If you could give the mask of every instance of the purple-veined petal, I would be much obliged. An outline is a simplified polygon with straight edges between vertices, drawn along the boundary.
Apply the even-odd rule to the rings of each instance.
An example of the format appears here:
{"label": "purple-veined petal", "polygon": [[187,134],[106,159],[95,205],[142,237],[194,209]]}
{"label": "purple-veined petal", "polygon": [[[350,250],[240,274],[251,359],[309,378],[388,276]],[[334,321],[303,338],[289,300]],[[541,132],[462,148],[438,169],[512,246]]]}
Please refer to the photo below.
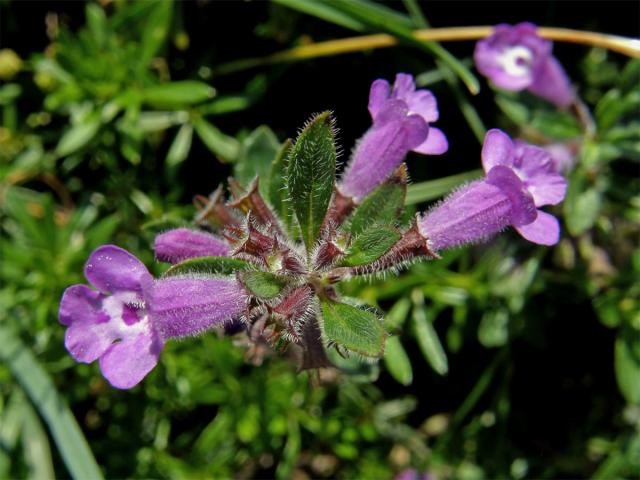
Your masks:
{"label": "purple-veined petal", "polygon": [[116,388],[127,389],[134,387],[157,365],[160,353],[163,347],[163,342],[157,335],[150,331],[143,331],[133,337],[112,345],[109,349],[100,359],[100,368],[105,378]]}
{"label": "purple-veined petal", "polygon": [[114,245],[104,245],[96,249],[90,256],[85,266],[85,277],[100,291],[106,293],[113,293],[121,291],[137,292],[141,294],[146,285],[152,281],[152,277],[143,263],[130,253],[123,249]]}
{"label": "purple-veined petal", "polygon": [[527,190],[519,177],[508,167],[498,165],[490,170],[486,177],[486,182],[499,188],[511,200],[511,219],[510,223],[515,226],[525,225],[535,220],[536,216],[536,207],[532,196]]}
{"label": "purple-veined petal", "polygon": [[214,326],[236,317],[243,312],[246,302],[246,294],[238,282],[234,280],[215,278],[169,278],[156,281],[152,289],[151,314],[152,322],[163,338],[182,337],[196,335]]}
{"label": "purple-veined petal", "polygon": [[186,228],[180,228],[168,231],[156,236],[154,243],[154,248],[156,256],[158,260],[170,263],[176,263],[191,258],[206,256],[228,256],[229,252],[229,247],[224,240],[214,235],[205,232],[197,231]]}
{"label": "purple-veined petal", "polygon": [[59,317],[61,323],[68,325],[65,335],[65,346],[75,360],[84,363],[91,363],[103,354],[114,342],[127,339],[137,335],[142,331],[149,330],[149,322],[145,317],[146,313],[144,309],[132,307],[128,302],[137,300],[135,293],[123,293],[110,296],[106,296],[93,291],[87,287],[81,285],[77,285],[66,289],[61,302]]}
{"label": "purple-veined petal", "polygon": [[383,79],[377,79],[372,84],[370,90],[368,107],[372,120],[374,120],[384,103],[389,99],[391,88],[388,82]]}
{"label": "purple-veined petal", "polygon": [[441,130],[430,126],[427,138],[424,142],[413,149],[414,152],[429,155],[437,155],[445,153],[448,149],[448,140]]}
{"label": "purple-veined petal", "polygon": [[549,56],[541,65],[537,71],[530,86],[528,88],[529,91],[547,100],[560,108],[567,108],[575,101],[575,94],[568,77],[560,63],[554,57]]}
{"label": "purple-veined petal", "polygon": [[549,246],[554,245],[559,241],[560,229],[558,220],[553,216],[545,212],[538,210],[537,217],[533,222],[526,225],[515,227],[522,237],[534,243]]}
{"label": "purple-veined petal", "polygon": [[487,173],[493,168],[500,165],[510,167],[513,165],[514,147],[512,140],[505,133],[498,129],[492,129],[487,132],[484,140],[481,154],[482,162],[485,173]]}
{"label": "purple-veined petal", "polygon": [[59,322],[64,325],[69,326],[73,324],[96,323],[101,323],[108,320],[101,311],[102,305],[102,299],[106,297],[98,292],[84,285],[77,284],[69,287],[64,292],[60,303],[59,312]]}

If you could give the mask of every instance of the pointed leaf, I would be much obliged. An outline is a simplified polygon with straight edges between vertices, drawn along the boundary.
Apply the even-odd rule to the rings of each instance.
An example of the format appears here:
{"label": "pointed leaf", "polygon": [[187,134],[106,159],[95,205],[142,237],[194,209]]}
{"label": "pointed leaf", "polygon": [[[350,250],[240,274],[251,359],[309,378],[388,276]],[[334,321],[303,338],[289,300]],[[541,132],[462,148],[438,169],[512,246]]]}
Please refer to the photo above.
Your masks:
{"label": "pointed leaf", "polygon": [[379,357],[383,353],[386,334],[378,316],[367,310],[342,303],[326,300],[321,303],[323,317],[322,330],[326,339],[353,351],[369,357]]}
{"label": "pointed leaf", "polygon": [[[414,297],[413,321],[414,333],[425,358],[434,370],[441,375],[445,375],[448,371],[448,361],[446,355],[439,338],[432,324],[431,320],[427,318],[426,310],[422,298],[422,302],[416,302]],[[421,292],[418,296],[422,297]]]}
{"label": "pointed leaf", "polygon": [[403,385],[411,385],[413,378],[413,373],[411,363],[407,354],[398,336],[388,337],[385,347],[384,360],[387,369],[393,378]]}
{"label": "pointed leaf", "polygon": [[193,133],[193,126],[190,124],[184,124],[178,131],[167,154],[166,162],[169,167],[175,166],[184,161],[187,157],[191,146]]}
{"label": "pointed leaf", "polygon": [[194,126],[198,135],[207,148],[217,156],[222,162],[234,162],[238,155],[240,149],[240,145],[236,139],[225,134],[204,119],[200,118],[194,122]]}
{"label": "pointed leaf", "polygon": [[34,406],[47,424],[49,431],[70,474],[74,478],[99,479],[103,478],[100,470],[85,438],[73,414],[69,408],[64,397],[60,394],[52,380],[32,352],[13,331],[4,326],[0,325],[0,361],[4,362],[24,389]]}
{"label": "pointed leaf", "polygon": [[216,95],[216,90],[208,84],[202,82],[190,80],[177,81],[146,87],[142,92],[144,102],[150,105],[162,108],[165,107],[177,107],[193,105],[212,98]]}
{"label": "pointed leaf", "polygon": [[356,266],[370,264],[386,253],[401,237],[397,229],[392,227],[374,226],[364,231],[355,239],[342,263],[347,266]]}
{"label": "pointed leaf", "polygon": [[293,208],[300,226],[302,237],[309,253],[311,251],[320,231],[333,192],[335,181],[336,155],[336,149],[334,141],[334,132],[330,112],[325,112],[316,116],[308,123],[300,134],[293,148],[287,169],[288,189],[293,204]]}
{"label": "pointed leaf", "polygon": [[269,175],[272,163],[276,157],[280,149],[280,143],[274,133],[269,127],[262,125],[255,130],[243,141],[238,159],[234,166],[234,177],[241,185],[246,186],[257,176],[260,178],[259,186],[260,192],[264,198],[267,196],[270,178]]}
{"label": "pointed leaf", "polygon": [[275,211],[286,224],[290,225],[290,219],[293,214],[290,201],[287,195],[285,178],[288,161],[293,145],[291,140],[287,139],[283,144],[271,165],[271,169],[269,175],[269,185],[268,198]]}
{"label": "pointed leaf", "polygon": [[621,392],[629,404],[640,405],[640,348],[634,348],[634,343],[637,343],[637,334],[625,336],[621,335],[616,339],[615,346],[615,372],[618,385]]}
{"label": "pointed leaf", "polygon": [[406,167],[403,166],[389,179],[372,191],[364,200],[353,215],[351,222],[351,232],[354,236],[360,233],[370,226],[379,224],[382,225],[396,225],[403,211],[405,201],[407,186],[407,182]]}
{"label": "pointed leaf", "polygon": [[250,268],[250,264],[242,260],[226,257],[207,256],[189,259],[171,266],[163,275],[164,277],[189,274],[225,275],[232,274],[238,271],[246,270]]}
{"label": "pointed leaf", "polygon": [[241,275],[241,280],[246,288],[258,297],[268,299],[276,297],[283,289],[286,285],[286,279],[269,272],[251,271]]}
{"label": "pointed leaf", "polygon": [[161,2],[151,2],[152,8],[151,12],[146,13],[147,17],[141,36],[142,38],[139,64],[141,69],[146,68],[149,63],[159,52],[166,40],[171,23],[173,11],[173,1],[163,1]]}
{"label": "pointed leaf", "polygon": [[55,149],[56,154],[61,157],[67,156],[79,150],[89,144],[99,131],[101,123],[99,115],[94,112],[85,119],[71,126],[61,137]]}

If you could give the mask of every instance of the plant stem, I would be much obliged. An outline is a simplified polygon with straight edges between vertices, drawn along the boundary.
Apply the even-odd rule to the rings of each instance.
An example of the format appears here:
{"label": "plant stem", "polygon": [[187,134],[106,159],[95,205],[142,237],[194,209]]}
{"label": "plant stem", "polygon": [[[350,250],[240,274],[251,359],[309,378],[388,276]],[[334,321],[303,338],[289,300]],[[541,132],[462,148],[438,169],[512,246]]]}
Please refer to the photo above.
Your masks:
{"label": "plant stem", "polygon": [[[312,58],[342,54],[378,48],[384,48],[398,45],[399,41],[396,37],[386,34],[374,34],[315,43],[296,47],[266,56],[238,60],[223,64],[215,68],[213,74],[219,76],[274,63],[292,62]],[[640,58],[640,39],[631,38],[594,32],[551,27],[540,27],[537,32],[544,38],[556,41],[579,44],[608,49],[635,58]],[[444,42],[451,41],[466,41],[482,39],[490,35],[493,30],[493,26],[471,26],[463,27],[432,28],[425,30],[416,30],[413,34],[416,40]]]}

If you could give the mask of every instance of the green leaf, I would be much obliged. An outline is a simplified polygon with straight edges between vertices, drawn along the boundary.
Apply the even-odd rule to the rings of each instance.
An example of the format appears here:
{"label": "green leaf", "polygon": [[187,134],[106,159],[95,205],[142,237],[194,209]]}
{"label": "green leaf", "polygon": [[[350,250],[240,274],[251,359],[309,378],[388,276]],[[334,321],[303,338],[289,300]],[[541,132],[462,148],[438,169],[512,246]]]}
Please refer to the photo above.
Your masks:
{"label": "green leaf", "polygon": [[407,188],[406,183],[406,171],[402,181],[402,177],[395,176],[379,186],[368,195],[354,213],[351,220],[351,234],[356,236],[362,232],[368,227],[375,225],[397,225],[399,217],[401,216],[404,206]]}
{"label": "green leaf", "polygon": [[200,103],[206,100],[209,100],[215,96],[216,90],[208,84],[202,82],[190,80],[182,80],[150,86],[142,90],[142,98],[145,103],[159,108],[184,107]]}
{"label": "green leaf", "polygon": [[482,170],[478,169],[467,172],[429,181],[409,185],[406,200],[406,205],[414,204],[435,199],[449,193],[457,187],[467,182],[478,179],[483,175]]}
{"label": "green leaf", "polygon": [[332,21],[327,15],[342,21],[341,25],[363,32],[362,25],[368,30],[392,34],[405,43],[416,47],[428,52],[448,66],[465,84],[471,93],[475,94],[479,92],[479,81],[467,67],[438,43],[418,40],[413,36],[411,19],[406,15],[384,5],[364,0],[333,0],[329,2],[322,0],[307,0],[303,2],[290,0],[286,2],[291,8],[295,8],[310,14]]}
{"label": "green leaf", "polygon": [[424,298],[418,289],[412,293],[414,303],[413,314],[413,328],[415,336],[425,358],[434,370],[441,375],[447,374],[448,370],[448,362],[446,354],[431,321],[427,316],[426,308],[424,304]]}
{"label": "green leaf", "polygon": [[273,0],[277,3],[284,6],[316,17],[335,24],[357,31],[362,32],[366,30],[366,25],[354,19],[349,15],[343,13],[338,10],[328,2],[323,2],[304,0]]}
{"label": "green leaf", "polygon": [[262,125],[255,130],[243,141],[239,156],[234,166],[234,178],[242,185],[247,187],[256,175],[260,178],[259,189],[262,196],[266,197],[269,191],[269,183],[270,179],[269,174],[272,163],[276,157],[280,149],[280,143],[274,133],[269,127]]}
{"label": "green leaf", "polygon": [[509,325],[509,314],[508,310],[504,308],[486,311],[483,315],[478,328],[478,339],[482,345],[488,348],[500,347],[506,344],[508,340],[509,333],[508,329]]}
{"label": "green leaf", "polygon": [[238,271],[248,270],[251,266],[246,262],[242,260],[226,257],[206,256],[208,257],[200,257],[189,259],[171,266],[163,275],[163,277],[191,274],[224,275],[232,274]]}
{"label": "green leaf", "polygon": [[518,125],[523,125],[528,123],[530,118],[530,113],[528,108],[523,104],[515,99],[513,94],[509,94],[501,91],[496,94],[495,101],[505,115],[513,122]]}
{"label": "green leaf", "polygon": [[575,116],[565,112],[556,111],[552,112],[546,111],[536,111],[533,115],[529,123],[532,128],[553,139],[565,140],[582,136],[582,130]]}
{"label": "green leaf", "polygon": [[93,38],[99,45],[103,45],[108,31],[106,15],[103,9],[98,5],[90,2],[85,9],[85,14],[87,26]]}
{"label": "green leaf", "polygon": [[386,253],[401,237],[399,231],[393,227],[377,226],[373,226],[363,232],[355,239],[342,263],[347,266],[356,266],[370,264]]}
{"label": "green leaf", "polygon": [[291,140],[287,139],[283,144],[271,165],[269,176],[269,186],[268,197],[272,206],[276,212],[285,223],[289,225],[293,214],[290,201],[287,196],[286,183],[286,174],[289,157],[292,150],[293,144]]}
{"label": "green leaf", "polygon": [[318,236],[333,192],[335,181],[336,155],[336,149],[334,141],[334,132],[330,112],[325,112],[318,115],[309,121],[299,136],[293,148],[287,169],[288,190],[307,251],[311,251]]}
{"label": "green leaf", "polygon": [[45,480],[55,478],[50,447],[46,431],[44,429],[37,414],[34,410],[29,402],[25,401],[22,405],[22,440],[24,455],[26,462],[30,467],[30,478]]}
{"label": "green leaf", "polygon": [[167,166],[172,167],[182,163],[187,157],[191,146],[193,134],[193,126],[190,124],[184,124],[177,133],[168,151],[166,160]]}
{"label": "green leaf", "polygon": [[568,229],[572,235],[577,236],[592,228],[599,215],[602,204],[601,193],[597,190],[592,188],[582,192],[574,194],[571,190],[575,190],[574,185],[569,186],[570,191],[563,206]]}
{"label": "green leaf", "polygon": [[158,53],[166,41],[171,23],[173,12],[173,1],[169,0],[147,3],[152,6],[151,12],[146,13],[147,17],[142,33],[140,57],[140,61],[139,66],[140,70],[145,69],[151,61]]}
{"label": "green leaf", "polygon": [[411,307],[411,303],[410,299],[406,297],[402,297],[394,304],[385,316],[384,325],[387,330],[392,332],[401,328],[405,322]]}
{"label": "green leaf", "polygon": [[379,357],[383,353],[386,334],[382,323],[377,315],[367,310],[355,307],[347,304],[326,300],[321,303],[323,318],[321,324],[323,333],[326,339],[362,355],[372,357]]}
{"label": "green leaf", "polygon": [[231,162],[236,160],[240,150],[240,144],[236,139],[225,134],[204,119],[200,118],[194,122],[194,126],[198,135],[207,148],[219,158],[222,162]]}
{"label": "green leaf", "polygon": [[241,280],[245,287],[258,297],[268,299],[276,297],[283,289],[287,283],[286,279],[270,272],[254,271],[249,271],[241,275]]}
{"label": "green leaf", "polygon": [[189,114],[185,111],[170,111],[166,112],[162,111],[148,111],[146,112],[140,112],[137,119],[137,127],[144,132],[153,132],[166,130],[176,125],[183,124],[189,120]]}
{"label": "green leaf", "polygon": [[62,158],[76,152],[89,144],[99,131],[101,124],[100,118],[98,114],[94,113],[87,116],[87,118],[71,126],[61,137],[55,149],[56,154]]}
{"label": "green leaf", "polygon": [[615,369],[616,379],[621,392],[627,401],[631,404],[640,405],[640,343],[637,333],[629,335],[619,335],[615,343]]}
{"label": "green leaf", "polygon": [[65,400],[58,392],[53,382],[29,348],[7,327],[0,325],[0,360],[7,364],[12,373],[24,389],[34,405],[47,424],[61,456],[72,477],[80,479],[102,479],[102,474],[84,436]]}
{"label": "green leaf", "polygon": [[387,338],[384,355],[384,361],[387,369],[393,378],[403,385],[407,386],[411,384],[413,379],[413,373],[411,363],[407,354],[398,336],[394,336]]}

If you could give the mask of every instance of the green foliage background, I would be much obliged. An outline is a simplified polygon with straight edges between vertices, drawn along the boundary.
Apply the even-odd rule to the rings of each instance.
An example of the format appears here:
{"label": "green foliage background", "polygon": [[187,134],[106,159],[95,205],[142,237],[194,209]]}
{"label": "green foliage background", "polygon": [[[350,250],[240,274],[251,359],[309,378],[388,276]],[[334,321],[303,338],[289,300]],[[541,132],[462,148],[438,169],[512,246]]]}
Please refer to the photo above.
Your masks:
{"label": "green foliage background", "polygon": [[[411,40],[410,29],[426,27],[427,7],[412,1],[383,4],[370,2],[278,0],[271,3],[222,4],[124,1],[38,7],[46,15],[47,41],[30,52],[5,41],[0,56],[0,210],[0,478],[98,477],[387,478],[410,466],[442,478],[631,477],[640,475],[640,250],[640,175],[640,62],[598,49],[556,47],[592,116],[593,130],[585,133],[576,120],[527,95],[494,91],[470,69],[471,43],[453,48],[460,60],[439,45]],[[242,183],[267,170],[280,145],[312,112],[335,107],[343,150],[347,151],[366,127],[366,91],[374,77],[391,77],[395,71],[409,71],[437,94],[444,128],[453,147],[445,161],[408,159],[413,180],[406,202],[421,211],[457,185],[478,175],[480,143],[486,127],[501,126],[515,137],[580,145],[565,202],[553,212],[562,218],[562,241],[553,248],[536,248],[509,232],[487,244],[448,252],[441,261],[417,264],[404,273],[369,282],[352,281],[344,292],[386,311],[387,347],[380,365],[340,360],[341,371],[299,375],[288,359],[258,355],[215,333],[167,345],[158,367],[135,390],[118,392],[101,379],[97,365],[77,365],[63,349],[63,329],[57,322],[58,302],[65,287],[83,282],[82,267],[91,250],[104,243],[117,243],[152,265],[151,240],[155,231],[186,223],[195,213],[188,200],[196,193],[206,194],[233,172]],[[355,32],[391,32],[402,44],[390,50],[288,64],[271,64],[223,77],[235,61],[302,43],[350,36]],[[214,9],[217,27],[244,12],[257,43],[267,43],[259,52],[244,50],[231,39],[225,46],[189,43],[206,37],[207,29],[190,30],[190,17]],[[28,14],[13,2],[0,2],[5,34],[16,31]],[[506,21],[494,13],[490,23]],[[468,92],[481,87],[478,98]]]}

